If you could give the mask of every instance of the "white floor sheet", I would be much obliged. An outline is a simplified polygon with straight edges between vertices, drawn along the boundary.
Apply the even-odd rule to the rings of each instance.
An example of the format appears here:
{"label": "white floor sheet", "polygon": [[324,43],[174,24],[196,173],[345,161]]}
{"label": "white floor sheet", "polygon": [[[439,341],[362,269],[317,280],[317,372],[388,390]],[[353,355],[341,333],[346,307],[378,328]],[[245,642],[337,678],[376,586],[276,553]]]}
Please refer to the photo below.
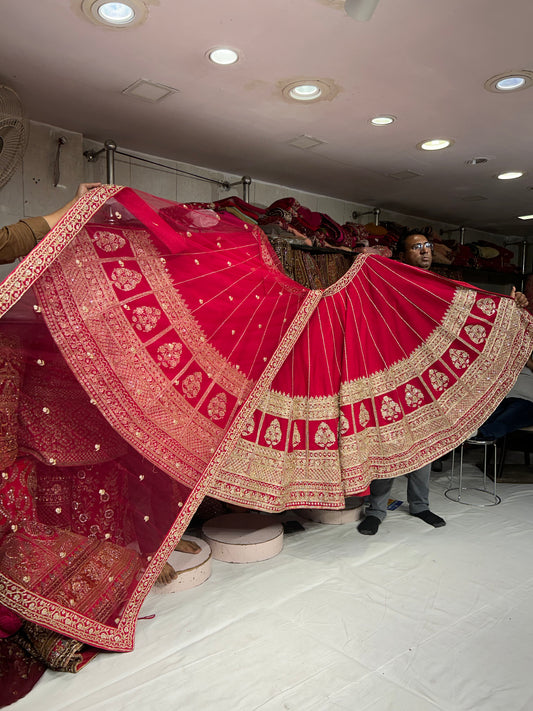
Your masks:
{"label": "white floor sheet", "polygon": [[[361,536],[353,524],[333,525],[305,522],[305,531],[286,535],[282,552],[271,560],[243,565],[213,561],[212,577],[198,588],[169,595],[149,595],[140,614],[156,617],[138,621],[135,651],[127,654],[102,653],[77,675],[48,671],[28,696],[10,707],[16,711],[28,709],[94,711],[132,709],[139,711],[437,711],[527,711],[533,709],[533,484],[497,484],[502,504],[483,508],[454,503],[444,496],[449,472],[432,476],[430,509],[446,518],[447,526],[436,530],[408,514],[405,504],[389,514],[376,536]],[[405,501],[404,477],[394,481],[393,496]],[[467,464],[469,474],[479,471]]]}

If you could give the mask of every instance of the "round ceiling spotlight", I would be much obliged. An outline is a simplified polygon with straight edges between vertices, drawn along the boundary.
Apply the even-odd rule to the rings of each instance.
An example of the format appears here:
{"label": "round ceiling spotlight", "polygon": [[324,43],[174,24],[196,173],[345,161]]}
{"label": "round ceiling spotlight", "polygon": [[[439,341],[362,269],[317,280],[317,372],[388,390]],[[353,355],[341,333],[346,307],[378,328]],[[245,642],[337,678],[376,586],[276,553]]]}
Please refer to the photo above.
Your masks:
{"label": "round ceiling spotlight", "polygon": [[218,65],[230,65],[236,63],[239,59],[239,53],[235,50],[225,47],[218,47],[212,49],[207,52],[207,56],[210,61]]}
{"label": "round ceiling spotlight", "polygon": [[392,124],[396,119],[396,117],[391,115],[380,115],[370,119],[370,123],[375,126],[383,126]]}
{"label": "round ceiling spotlight", "polygon": [[321,100],[329,100],[336,96],[338,90],[331,84],[325,80],[309,79],[293,81],[282,88],[282,94],[287,100],[308,103],[315,102]]}
{"label": "round ceiling spotlight", "polygon": [[435,151],[444,149],[450,146],[455,142],[450,139],[431,139],[418,143],[416,147],[420,150],[431,151]]}
{"label": "round ceiling spotlight", "polygon": [[524,90],[533,85],[533,71],[529,70],[521,70],[514,72],[502,73],[491,78],[484,83],[484,88],[489,91],[496,93],[509,93]]}
{"label": "round ceiling spotlight", "polygon": [[146,19],[148,15],[148,11],[146,6],[142,0],[125,0],[122,2],[110,2],[107,0],[82,0],[81,7],[83,14],[92,22],[110,28],[130,28],[142,24]]}
{"label": "round ceiling spotlight", "polygon": [[501,180],[511,180],[519,178],[523,176],[525,172],[515,171],[507,171],[509,172],[504,172],[497,175],[497,178]]}

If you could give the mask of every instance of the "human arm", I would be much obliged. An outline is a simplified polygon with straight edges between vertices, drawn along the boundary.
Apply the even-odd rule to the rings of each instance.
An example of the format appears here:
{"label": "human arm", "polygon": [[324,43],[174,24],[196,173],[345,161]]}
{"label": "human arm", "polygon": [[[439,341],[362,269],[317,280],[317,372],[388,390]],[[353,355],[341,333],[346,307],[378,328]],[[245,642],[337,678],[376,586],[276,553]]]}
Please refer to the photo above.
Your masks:
{"label": "human arm", "polygon": [[76,201],[80,197],[91,189],[100,185],[100,183],[84,183],[79,185],[75,197],[65,205],[49,215],[42,217],[34,217],[24,218],[17,223],[4,227],[0,229],[0,264],[7,264],[29,253],[44,236],[53,228]]}

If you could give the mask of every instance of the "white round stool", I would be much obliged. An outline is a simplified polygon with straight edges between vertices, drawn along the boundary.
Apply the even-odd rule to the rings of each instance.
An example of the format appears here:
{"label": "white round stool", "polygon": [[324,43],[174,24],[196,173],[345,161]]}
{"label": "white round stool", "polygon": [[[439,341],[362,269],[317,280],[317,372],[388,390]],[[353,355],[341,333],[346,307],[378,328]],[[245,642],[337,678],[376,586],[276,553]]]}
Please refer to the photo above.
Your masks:
{"label": "white round stool", "polygon": [[270,516],[256,513],[233,513],[215,517],[202,525],[202,534],[211,547],[213,558],[221,561],[235,563],[245,563],[265,560],[275,556],[283,549],[283,525]]}
{"label": "white round stool", "polygon": [[195,543],[202,549],[196,553],[189,553],[178,551],[174,551],[169,557],[168,562],[179,575],[176,579],[167,584],[157,584],[153,586],[152,591],[159,594],[166,594],[181,591],[195,587],[206,581],[211,576],[211,550],[209,544],[204,540],[190,536],[184,535],[181,540],[187,540]]}
{"label": "white round stool", "polygon": [[347,497],[345,500],[345,508],[340,510],[320,509],[306,509],[299,512],[302,516],[308,519],[319,523],[337,525],[348,523],[354,523],[362,518],[363,506],[364,497]]}

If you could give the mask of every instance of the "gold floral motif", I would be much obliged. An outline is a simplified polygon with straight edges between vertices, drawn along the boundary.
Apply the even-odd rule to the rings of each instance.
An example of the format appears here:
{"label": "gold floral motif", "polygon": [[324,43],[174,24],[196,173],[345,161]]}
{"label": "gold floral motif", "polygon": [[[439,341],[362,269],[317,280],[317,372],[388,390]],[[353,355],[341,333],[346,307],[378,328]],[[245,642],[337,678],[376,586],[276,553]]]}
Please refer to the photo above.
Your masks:
{"label": "gold floral motif", "polygon": [[370,419],[370,416],[368,411],[363,402],[361,404],[359,412],[359,423],[364,429],[368,423]]}
{"label": "gold floral motif", "polygon": [[316,432],[314,440],[316,445],[320,447],[326,448],[332,446],[336,443],[336,438],[334,433],[328,424],[324,422],[321,422]]}
{"label": "gold floral motif", "polygon": [[301,440],[300,432],[297,423],[294,423],[292,438],[292,447],[295,448],[300,444]]}
{"label": "gold floral motif", "polygon": [[99,249],[106,252],[112,252],[117,251],[125,246],[126,242],[120,235],[110,232],[97,231],[94,236],[94,240]]}
{"label": "gold floral motif", "polygon": [[171,342],[160,345],[157,351],[157,360],[164,368],[175,368],[179,363],[181,358],[183,347],[181,343],[175,342]]}
{"label": "gold floral motif", "polygon": [[220,420],[225,416],[227,407],[227,397],[225,393],[220,393],[213,397],[210,401],[208,407],[208,413],[211,419],[216,420]]}
{"label": "gold floral motif", "polygon": [[465,330],[470,339],[476,344],[480,344],[484,342],[487,337],[487,333],[485,328],[480,324],[474,325],[466,325]]}
{"label": "gold floral motif", "polygon": [[400,405],[389,396],[384,396],[381,407],[381,414],[384,419],[391,421],[400,417],[401,411]]}
{"label": "gold floral motif", "polygon": [[350,426],[349,420],[346,417],[343,413],[341,413],[339,419],[339,431],[341,435],[344,435],[349,430]]}
{"label": "gold floral motif", "polygon": [[266,431],[265,436],[265,440],[269,446],[273,446],[277,445],[281,441],[282,433],[279,421],[280,420],[274,419],[269,426]]}
{"label": "gold floral motif", "polygon": [[418,407],[424,400],[424,396],[421,390],[411,384],[407,384],[405,390],[405,400],[407,405],[413,408]]}
{"label": "gold floral motif", "polygon": [[190,399],[196,397],[200,391],[202,380],[202,374],[199,372],[195,372],[184,379],[182,387],[183,392],[186,397]]}
{"label": "gold floral motif", "polygon": [[457,349],[450,349],[450,356],[453,366],[458,369],[463,369],[467,367],[470,363],[470,358],[469,354],[465,351]]}
{"label": "gold floral motif", "polygon": [[161,310],[157,308],[149,306],[142,306],[134,309],[132,319],[133,324],[137,330],[145,332],[151,332],[157,325],[157,323],[161,315]]}
{"label": "gold floral motif", "polygon": [[435,390],[440,392],[447,388],[449,384],[449,378],[446,374],[441,371],[438,371],[434,369],[430,369],[429,372],[430,381],[432,386]]}
{"label": "gold floral motif", "polygon": [[254,432],[255,428],[255,423],[252,417],[247,422],[243,431],[243,432],[245,436],[249,436]]}
{"label": "gold floral motif", "polygon": [[113,282],[114,286],[122,291],[130,291],[134,290],[141,280],[142,276],[138,271],[121,267],[114,269],[111,275],[111,279]]}
{"label": "gold floral motif", "polygon": [[488,316],[492,316],[496,311],[496,306],[494,300],[490,298],[482,298],[476,302],[476,306],[485,314]]}

